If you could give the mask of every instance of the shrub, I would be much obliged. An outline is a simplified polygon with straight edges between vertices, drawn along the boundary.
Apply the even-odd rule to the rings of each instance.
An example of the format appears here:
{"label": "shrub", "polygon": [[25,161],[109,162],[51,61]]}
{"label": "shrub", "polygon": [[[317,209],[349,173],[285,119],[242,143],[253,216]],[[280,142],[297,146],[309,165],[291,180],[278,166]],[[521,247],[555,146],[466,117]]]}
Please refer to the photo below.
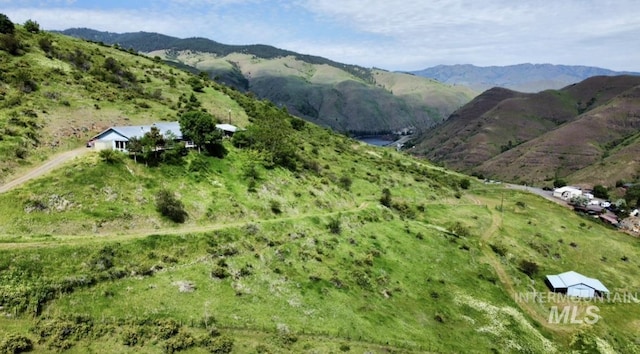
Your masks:
{"label": "shrub", "polygon": [[172,319],[161,319],[155,321],[155,326],[154,331],[160,339],[168,339],[178,334],[180,330],[180,324]]}
{"label": "shrub", "polygon": [[28,19],[24,24],[24,29],[31,33],[39,33],[40,31],[40,25],[36,22],[30,19]]}
{"label": "shrub", "polygon": [[292,128],[298,131],[299,131],[303,130],[306,124],[306,121],[302,119],[294,117],[291,117],[290,121],[291,123]]}
{"label": "shrub", "polygon": [[173,353],[179,351],[185,350],[189,348],[195,346],[196,342],[194,338],[190,333],[186,332],[179,332],[178,334],[167,340],[165,342],[163,345],[164,352],[169,353]]}
{"label": "shrub", "polygon": [[490,247],[494,253],[501,257],[503,257],[505,256],[507,252],[505,247],[503,245],[497,244],[490,244]]}
{"label": "shrub", "polygon": [[232,352],[234,344],[234,340],[228,336],[224,335],[213,338],[207,346],[207,348],[210,353],[221,354],[227,354]]}
{"label": "shrub", "polygon": [[463,178],[465,179],[461,179],[459,183],[460,188],[467,190],[470,186],[470,180],[467,178]]}
{"label": "shrub", "polygon": [[559,188],[563,187],[567,185],[567,182],[565,180],[558,178],[556,178],[553,182],[554,189],[555,188]]}
{"label": "shrub", "polygon": [[281,214],[282,212],[282,206],[280,202],[276,200],[270,200],[270,207],[271,211],[275,214]]}
{"label": "shrub", "polygon": [[112,165],[121,163],[123,160],[123,154],[115,150],[107,149],[99,151],[99,155],[100,159],[104,162],[108,164],[112,164]]}
{"label": "shrub", "polygon": [[40,342],[46,342],[49,349],[53,349],[58,351],[62,351],[71,348],[77,341],[90,336],[94,329],[94,324],[92,320],[85,316],[64,316],[55,318],[42,320],[38,321],[35,327],[35,331],[40,338]]}
{"label": "shrub", "polygon": [[33,349],[33,342],[29,338],[22,335],[15,334],[11,334],[6,337],[4,341],[0,342],[0,353],[19,353],[28,352]]}
{"label": "shrub", "polygon": [[382,195],[380,199],[380,203],[384,206],[389,207],[391,207],[392,201],[391,197],[391,193],[389,189],[388,188],[384,188],[382,192]]}
{"label": "shrub", "polygon": [[4,14],[0,13],[0,33],[3,34],[13,34],[15,30],[15,26],[11,20]]}
{"label": "shrub", "polygon": [[341,232],[341,222],[339,218],[331,218],[327,226],[331,233],[336,234],[340,234]]}
{"label": "shrub", "polygon": [[522,260],[519,265],[520,270],[531,278],[537,274],[539,270],[539,266],[535,262],[526,260]]}
{"label": "shrub", "polygon": [[608,199],[609,197],[607,188],[602,185],[595,185],[593,188],[593,196],[597,198]]}
{"label": "shrub", "polygon": [[345,176],[340,177],[339,182],[340,187],[348,191],[350,188],[352,184],[352,180],[349,176],[343,175]]}
{"label": "shrub", "polygon": [[230,274],[226,268],[220,266],[216,266],[211,272],[210,274],[212,278],[224,279],[230,276]]}
{"label": "shrub", "polygon": [[459,222],[454,222],[449,228],[450,232],[459,237],[466,237],[471,236],[471,233],[469,229],[461,223]]}
{"label": "shrub", "polygon": [[134,329],[127,327],[126,327],[121,331],[120,336],[120,338],[123,344],[127,346],[133,346],[144,343],[143,342],[143,337],[139,330],[138,329]]}
{"label": "shrub", "polygon": [[176,197],[174,193],[165,189],[161,189],[156,195],[156,209],[160,214],[175,222],[180,223],[184,223],[188,215],[184,208],[183,203]]}
{"label": "shrub", "polygon": [[21,42],[14,35],[4,34],[0,34],[0,49],[4,50],[12,55],[18,55],[22,46]]}
{"label": "shrub", "polygon": [[16,85],[21,91],[25,93],[30,93],[38,90],[38,86],[35,81],[32,77],[30,72],[26,70],[19,70],[16,74],[16,76],[14,80]]}

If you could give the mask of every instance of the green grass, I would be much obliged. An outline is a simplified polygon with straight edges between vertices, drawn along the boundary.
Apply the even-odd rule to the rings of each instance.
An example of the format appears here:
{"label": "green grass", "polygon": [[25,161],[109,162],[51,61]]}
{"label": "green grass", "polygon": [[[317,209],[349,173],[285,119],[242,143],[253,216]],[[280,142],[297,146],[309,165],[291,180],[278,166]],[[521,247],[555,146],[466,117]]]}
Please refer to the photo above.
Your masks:
{"label": "green grass", "polygon": [[[79,207],[57,212],[25,213],[22,203],[2,203],[5,233],[2,259],[13,260],[1,267],[6,278],[27,291],[50,284],[74,284],[71,291],[56,291],[41,309],[39,317],[56,319],[69,314],[84,314],[105,327],[119,321],[139,321],[145,319],[175,319],[190,333],[200,333],[208,320],[235,339],[236,350],[253,352],[263,341],[270,350],[335,350],[339,343],[349,343],[351,348],[377,349],[388,346],[407,350],[461,352],[475,347],[480,353],[494,348],[529,349],[535,352],[567,348],[577,330],[570,327],[556,333],[530,317],[503,286],[490,261],[490,244],[500,243],[508,253],[500,261],[517,292],[529,291],[530,280],[517,269],[520,259],[536,260],[541,270],[532,283],[538,291],[545,291],[543,276],[573,269],[591,276],[606,277],[610,290],[618,292],[634,290],[637,260],[620,261],[621,256],[637,254],[637,244],[629,238],[532,195],[483,186],[472,181],[471,188],[455,198],[458,176],[396,154],[312,130],[312,136],[322,136],[333,143],[317,147],[320,170],[296,171],[256,168],[261,178],[254,193],[248,190],[243,168],[252,162],[253,153],[228,146],[230,153],[224,160],[206,159],[206,168],[187,174],[190,165],[149,168],[139,164],[107,165],[92,155],[1,197],[19,200],[61,192],[74,185],[73,193],[60,193]],[[600,338],[615,338],[627,344],[634,323],[620,319],[637,316],[637,306],[632,304],[601,305],[602,320],[591,331]],[[173,226],[158,216],[151,203],[155,189],[175,189],[191,215],[185,226]],[[112,329],[115,335],[93,338],[117,352],[128,349],[119,338],[122,329]],[[391,189],[394,208],[388,209],[379,205],[380,185]],[[27,312],[15,321],[4,319],[11,333],[23,332]],[[230,277],[214,280],[210,272],[224,263]],[[283,345],[280,332],[284,327],[299,341]],[[348,191],[341,188],[338,176],[348,175],[354,181]],[[194,283],[194,292],[179,293],[178,281]],[[533,309],[542,317],[548,316],[548,304],[533,304]],[[269,205],[273,199],[281,203],[282,214],[274,214]],[[461,238],[451,233],[456,223],[468,232]],[[112,258],[106,270],[100,260],[106,249]],[[328,225],[334,220],[340,227],[340,234],[332,233]],[[500,225],[487,240],[484,236],[498,219]],[[81,338],[76,343],[78,350],[92,344]],[[164,345],[158,339],[144,348]],[[496,209],[504,195],[503,213]],[[101,222],[98,233],[88,229]],[[607,341],[617,349],[626,346]],[[87,286],[79,280],[92,279]]]}
{"label": "green grass", "polygon": [[[602,319],[593,326],[555,325],[547,323],[549,303],[521,303],[514,296],[532,290],[545,291],[544,275],[573,270],[601,279],[613,293],[634,292],[638,287],[638,241],[535,196],[482,183],[470,177],[469,189],[462,189],[460,181],[468,177],[392,151],[369,146],[309,124],[291,131],[296,143],[296,164],[288,169],[262,163],[264,152],[237,148],[228,140],[224,142],[229,154],[222,160],[191,152],[181,164],[149,167],[126,158],[121,163],[107,164],[96,154],[87,154],[46,175],[0,196],[0,339],[18,333],[31,339],[39,352],[67,348],[72,352],[153,352],[185,349],[191,352],[219,351],[232,340],[235,352],[512,352],[564,352],[578,348],[576,338],[597,340],[590,350],[629,352],[637,351],[639,307],[637,303],[611,303],[599,305]],[[258,119],[268,104],[213,85],[202,94],[220,98],[218,110],[235,103],[234,112]],[[176,224],[160,216],[155,209],[155,194],[164,189],[174,192],[189,216],[184,224]],[[106,100],[101,110],[145,111],[129,103]],[[535,262],[540,270],[530,278],[518,269],[522,260]],[[71,100],[69,109],[81,106],[82,100]],[[389,190],[390,199],[381,202],[384,188]],[[179,286],[193,287],[191,292],[179,292]],[[148,60],[122,55],[122,60]]]}

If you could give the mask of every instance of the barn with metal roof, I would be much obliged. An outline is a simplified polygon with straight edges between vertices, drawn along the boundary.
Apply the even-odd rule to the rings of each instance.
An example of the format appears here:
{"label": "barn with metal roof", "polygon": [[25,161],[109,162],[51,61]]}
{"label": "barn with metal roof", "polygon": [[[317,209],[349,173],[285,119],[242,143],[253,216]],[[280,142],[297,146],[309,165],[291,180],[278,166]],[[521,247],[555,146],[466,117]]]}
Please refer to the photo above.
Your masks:
{"label": "barn with metal roof", "polygon": [[596,296],[602,296],[610,291],[597,279],[587,277],[574,271],[570,271],[555,275],[546,275],[546,283],[553,292],[565,293],[569,296],[584,298],[592,298]]}

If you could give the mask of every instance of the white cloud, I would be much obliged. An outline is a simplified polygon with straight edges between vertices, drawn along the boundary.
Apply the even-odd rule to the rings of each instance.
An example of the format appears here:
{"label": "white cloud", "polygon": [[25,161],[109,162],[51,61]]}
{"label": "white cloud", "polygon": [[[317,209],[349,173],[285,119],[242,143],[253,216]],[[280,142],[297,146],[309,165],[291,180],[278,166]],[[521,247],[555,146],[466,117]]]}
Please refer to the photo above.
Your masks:
{"label": "white cloud", "polygon": [[546,2],[527,0],[408,0],[404,1],[376,0],[293,0],[154,0],[123,3],[117,3],[82,0],[36,0],[14,1],[0,0],[5,9],[1,10],[13,20],[21,23],[30,18],[36,20],[46,29],[64,29],[72,27],[87,27],[115,32],[151,31],[179,37],[198,36],[229,44],[266,44],[303,53],[322,56],[341,62],[399,70],[413,70],[444,63],[470,63],[478,65],[505,65],[525,62],[592,65],[621,70],[640,70],[640,5],[637,0],[569,0]]}

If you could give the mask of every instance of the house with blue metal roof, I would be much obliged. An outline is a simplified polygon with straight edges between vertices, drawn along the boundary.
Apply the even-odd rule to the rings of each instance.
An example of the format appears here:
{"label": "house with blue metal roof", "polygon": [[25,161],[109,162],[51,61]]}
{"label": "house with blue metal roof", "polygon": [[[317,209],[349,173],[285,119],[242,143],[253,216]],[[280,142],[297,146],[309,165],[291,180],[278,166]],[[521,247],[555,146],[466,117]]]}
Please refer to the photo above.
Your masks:
{"label": "house with blue metal roof", "polygon": [[570,271],[555,275],[547,275],[545,281],[547,285],[552,291],[566,294],[570,296],[582,298],[592,298],[596,296],[602,296],[610,292],[598,279],[596,279],[587,277],[574,271]]}
{"label": "house with blue metal roof", "polygon": [[[196,146],[192,141],[185,140],[180,129],[179,122],[160,122],[149,125],[129,126],[119,126],[108,128],[91,139],[88,145],[98,150],[111,149],[126,152],[128,143],[130,139],[135,138],[140,139],[154,127],[158,129],[161,135],[165,138],[171,137],[177,141],[184,141],[188,149]],[[231,135],[239,129],[231,124],[217,124],[216,127],[221,130],[226,135]]]}

